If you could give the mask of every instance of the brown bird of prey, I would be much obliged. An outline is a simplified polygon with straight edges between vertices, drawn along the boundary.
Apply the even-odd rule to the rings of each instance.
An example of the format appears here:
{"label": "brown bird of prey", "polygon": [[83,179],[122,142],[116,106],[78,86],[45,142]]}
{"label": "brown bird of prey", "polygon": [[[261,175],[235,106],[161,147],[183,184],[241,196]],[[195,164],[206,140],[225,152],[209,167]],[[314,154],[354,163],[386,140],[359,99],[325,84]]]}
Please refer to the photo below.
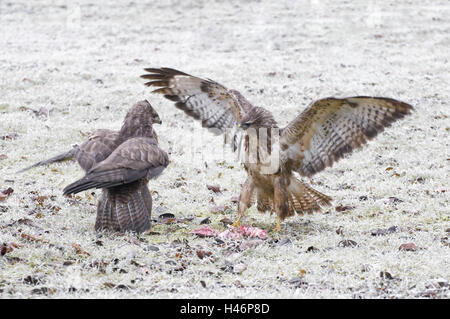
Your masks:
{"label": "brown bird of prey", "polygon": [[[148,86],[159,87],[152,92],[162,94],[188,115],[203,122],[201,126],[218,129],[224,132],[237,126],[245,130],[244,139],[245,155],[244,166],[248,174],[240,194],[238,209],[238,219],[233,225],[238,226],[247,209],[257,201],[257,209],[262,212],[267,211],[275,212],[277,216],[277,224],[274,230],[280,230],[280,222],[296,212],[300,215],[320,210],[321,206],[330,204],[331,198],[315,190],[294,176],[294,172],[305,177],[310,177],[328,167],[348,153],[360,147],[394,122],[410,113],[413,109],[411,105],[389,98],[360,96],[344,98],[326,98],[315,101],[283,128],[279,128],[272,114],[266,109],[254,106],[238,91],[229,89],[213,80],[200,78],[169,68],[146,68],[148,73],[140,77],[151,81],[144,83]],[[276,159],[276,170],[268,170],[267,161],[262,161],[265,155]],[[273,144],[274,132],[278,135],[278,142]],[[253,147],[255,143],[266,147]],[[250,160],[254,149],[254,161]]]}
{"label": "brown bird of prey", "polygon": [[64,190],[64,195],[76,193],[93,188],[102,188],[103,192],[98,204],[95,229],[100,230],[104,229],[122,232],[129,231],[142,232],[151,229],[151,220],[152,198],[147,186],[149,179],[157,177],[169,163],[167,154],[158,147],[158,139],[153,127],[153,123],[161,123],[159,115],[147,101],[140,101],[133,106],[126,115],[121,131],[114,131],[103,129],[97,130],[82,144],[65,153],[56,156],[48,160],[42,161],[22,170],[59,161],[75,158],[86,174],[83,178],[67,186]]}

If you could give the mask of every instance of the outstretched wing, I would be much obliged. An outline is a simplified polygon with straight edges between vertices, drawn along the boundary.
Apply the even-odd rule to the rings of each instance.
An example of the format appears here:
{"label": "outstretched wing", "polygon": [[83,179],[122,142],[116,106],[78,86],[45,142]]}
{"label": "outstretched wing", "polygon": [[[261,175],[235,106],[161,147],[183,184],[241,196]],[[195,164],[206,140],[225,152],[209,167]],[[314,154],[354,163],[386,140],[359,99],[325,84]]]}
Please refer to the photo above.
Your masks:
{"label": "outstretched wing", "polygon": [[118,145],[118,140],[119,132],[104,129],[100,129],[95,131],[89,136],[88,140],[81,144],[75,156],[76,160],[85,172],[89,171],[93,166],[102,161],[106,159],[114,150]]}
{"label": "outstretched wing", "polygon": [[411,105],[393,99],[380,97],[366,97],[361,96],[340,99],[334,98],[327,98],[316,101],[300,114],[282,130],[280,139],[281,159],[285,169],[295,171],[304,176],[310,176],[330,166],[345,155],[360,147],[398,119],[402,118],[413,110]]}
{"label": "outstretched wing", "polygon": [[152,178],[158,176],[169,163],[167,154],[157,146],[157,144],[153,139],[144,137],[137,137],[128,140],[123,143],[115,150],[103,161],[92,167],[83,178],[67,186],[64,190],[64,195],[72,193],[77,193],[92,188],[109,188],[134,182],[142,178]]}
{"label": "outstretched wing", "polygon": [[215,81],[198,78],[174,69],[168,68],[146,68],[147,74],[141,76],[142,78],[151,80],[144,85],[158,87],[160,87],[152,92],[163,94],[168,99],[175,102],[175,106],[183,111],[188,115],[202,122],[202,127],[212,128],[216,128],[223,132],[228,128],[234,128],[246,112],[252,106],[237,90],[230,90]]}
{"label": "outstretched wing", "polygon": [[90,169],[97,163],[107,158],[117,146],[117,138],[119,133],[114,131],[104,129],[100,129],[93,132],[86,141],[79,146],[75,144],[72,149],[66,152],[57,155],[51,158],[38,162],[19,171],[16,173],[21,173],[35,167],[39,166],[48,165],[53,163],[76,159],[85,172]]}
{"label": "outstretched wing", "polygon": [[32,168],[40,166],[48,165],[53,163],[66,161],[71,160],[73,160],[79,150],[79,146],[78,145],[74,145],[72,149],[66,152],[57,155],[51,158],[37,162],[25,168],[18,171],[16,172],[18,173],[22,173]]}

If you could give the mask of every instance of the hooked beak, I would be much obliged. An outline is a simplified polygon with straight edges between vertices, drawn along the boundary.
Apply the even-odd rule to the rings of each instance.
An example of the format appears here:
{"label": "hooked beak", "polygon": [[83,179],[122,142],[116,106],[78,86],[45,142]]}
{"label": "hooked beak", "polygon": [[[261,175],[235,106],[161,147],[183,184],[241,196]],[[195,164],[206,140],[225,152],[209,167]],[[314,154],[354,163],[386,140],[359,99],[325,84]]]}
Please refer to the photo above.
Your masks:
{"label": "hooked beak", "polygon": [[159,116],[156,118],[154,118],[153,123],[160,124],[162,124],[162,121],[159,117]]}
{"label": "hooked beak", "polygon": [[239,128],[244,130],[248,129],[250,125],[247,123],[245,123],[239,122],[238,125]]}

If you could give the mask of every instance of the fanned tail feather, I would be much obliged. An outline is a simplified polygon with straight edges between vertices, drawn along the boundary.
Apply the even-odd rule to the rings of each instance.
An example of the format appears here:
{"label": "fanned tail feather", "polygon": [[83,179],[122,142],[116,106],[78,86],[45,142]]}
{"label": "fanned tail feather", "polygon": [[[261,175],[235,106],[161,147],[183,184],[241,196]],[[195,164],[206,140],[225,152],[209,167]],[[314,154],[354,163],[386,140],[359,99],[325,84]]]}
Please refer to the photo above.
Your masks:
{"label": "fanned tail feather", "polygon": [[126,185],[108,189],[104,189],[102,197],[98,205],[95,227],[97,231],[102,230],[106,230],[123,232],[128,231],[134,231],[140,233],[150,229],[151,227],[151,215],[152,201],[150,193],[146,184]]}
{"label": "fanned tail feather", "polygon": [[264,194],[264,193],[258,190],[256,191],[257,201],[257,210],[262,213],[268,211],[272,212],[273,208],[273,198]]}
{"label": "fanned tail feather", "polygon": [[312,213],[316,211],[320,211],[322,206],[327,206],[331,204],[331,197],[323,194],[303,183],[299,180],[293,176],[290,181],[290,184],[288,188],[289,194],[289,209],[292,213],[294,209],[299,215],[303,215],[305,213]]}
{"label": "fanned tail feather", "polygon": [[115,201],[110,199],[109,192],[105,189],[103,192],[102,197],[99,201],[97,209],[97,215],[96,219],[95,228],[97,231],[101,230],[106,229],[110,230],[119,229],[117,221],[115,217]]}

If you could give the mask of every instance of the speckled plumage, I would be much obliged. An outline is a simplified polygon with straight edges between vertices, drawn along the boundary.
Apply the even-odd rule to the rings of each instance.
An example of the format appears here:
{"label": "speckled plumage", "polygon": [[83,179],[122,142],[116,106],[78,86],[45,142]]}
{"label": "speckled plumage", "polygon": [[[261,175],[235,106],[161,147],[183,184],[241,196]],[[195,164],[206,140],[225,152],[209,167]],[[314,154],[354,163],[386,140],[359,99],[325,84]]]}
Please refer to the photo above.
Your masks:
{"label": "speckled plumage", "polygon": [[65,195],[76,193],[93,188],[102,188],[102,194],[97,207],[96,230],[104,229],[121,232],[130,231],[142,232],[151,228],[150,218],[152,206],[152,199],[147,184],[150,179],[159,175],[168,164],[168,158],[166,153],[158,147],[158,140],[152,124],[160,122],[159,116],[150,104],[146,101],[140,101],[134,105],[127,114],[120,132],[103,129],[97,130],[90,135],[87,141],[69,151],[33,165],[21,171],[38,166],[74,158],[86,173],[83,178],[67,186],[64,190]]}
{"label": "speckled plumage", "polygon": [[79,180],[67,186],[64,190],[65,195],[79,192],[92,188],[103,188],[103,194],[98,204],[95,230],[105,229],[123,232],[128,231],[142,232],[151,229],[150,217],[152,206],[152,200],[147,185],[149,179],[158,176],[168,164],[168,155],[158,147],[157,138],[152,126],[154,121],[160,121],[156,112],[147,101],[142,101],[135,104],[130,110],[125,118],[124,123],[120,131],[115,133],[102,131],[106,134],[94,134],[86,143],[82,144],[77,155],[77,160],[86,172],[85,176]]}
{"label": "speckled plumage", "polygon": [[[170,68],[146,68],[147,73],[141,77],[150,80],[146,85],[160,87],[152,92],[163,94],[187,114],[203,122],[203,126],[216,128],[223,132],[238,125],[247,131],[244,140],[246,155],[244,162],[248,177],[242,188],[239,204],[239,216],[243,216],[246,209],[252,205],[255,192],[258,204],[258,210],[275,212],[280,220],[293,215],[295,211],[300,214],[319,211],[323,205],[330,205],[331,198],[313,189],[296,178],[292,173],[297,172],[302,176],[309,177],[332,165],[336,161],[364,144],[395,121],[410,113],[413,108],[408,104],[388,98],[359,96],[340,99],[336,98],[327,98],[316,101],[309,106],[284,128],[279,128],[271,113],[264,108],[252,106],[238,91],[228,89],[214,81],[201,79]],[[277,169],[267,172],[267,166],[261,159],[268,155],[273,155],[274,147],[271,143],[274,132],[278,135],[279,141]],[[266,139],[268,147],[264,150],[258,148],[256,152],[256,161],[251,161],[252,137],[257,144]]]}

